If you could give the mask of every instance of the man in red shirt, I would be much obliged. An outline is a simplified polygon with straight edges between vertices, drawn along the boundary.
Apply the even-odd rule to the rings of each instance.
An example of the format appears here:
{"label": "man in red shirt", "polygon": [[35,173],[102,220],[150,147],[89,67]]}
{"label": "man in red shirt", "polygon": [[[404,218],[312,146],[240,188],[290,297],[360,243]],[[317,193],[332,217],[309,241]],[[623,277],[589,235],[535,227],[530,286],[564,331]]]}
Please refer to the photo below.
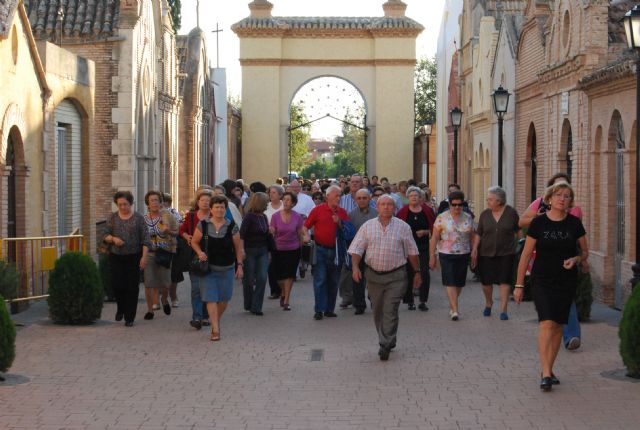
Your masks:
{"label": "man in red shirt", "polygon": [[337,229],[341,226],[341,222],[349,220],[347,212],[339,206],[341,191],[340,187],[334,185],[326,189],[326,203],[316,206],[311,212],[304,225],[306,229],[314,229],[314,237],[316,245],[316,263],[313,267],[312,272],[314,280],[315,312],[314,319],[320,320],[324,317],[336,317],[335,310],[338,282],[341,265],[336,255],[336,243]]}

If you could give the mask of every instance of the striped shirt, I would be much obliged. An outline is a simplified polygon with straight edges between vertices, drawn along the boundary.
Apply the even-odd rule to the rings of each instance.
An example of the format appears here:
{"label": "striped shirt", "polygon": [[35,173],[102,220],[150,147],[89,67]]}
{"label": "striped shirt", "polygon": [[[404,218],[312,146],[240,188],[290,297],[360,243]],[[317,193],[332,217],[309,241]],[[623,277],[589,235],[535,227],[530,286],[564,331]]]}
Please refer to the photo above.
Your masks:
{"label": "striped shirt", "polygon": [[365,254],[365,264],[376,271],[383,272],[395,269],[406,264],[409,255],[419,255],[418,249],[414,240],[410,226],[403,221],[393,216],[386,227],[382,225],[378,218],[366,221],[358,231],[349,248],[348,253],[352,255],[357,254],[361,256]]}

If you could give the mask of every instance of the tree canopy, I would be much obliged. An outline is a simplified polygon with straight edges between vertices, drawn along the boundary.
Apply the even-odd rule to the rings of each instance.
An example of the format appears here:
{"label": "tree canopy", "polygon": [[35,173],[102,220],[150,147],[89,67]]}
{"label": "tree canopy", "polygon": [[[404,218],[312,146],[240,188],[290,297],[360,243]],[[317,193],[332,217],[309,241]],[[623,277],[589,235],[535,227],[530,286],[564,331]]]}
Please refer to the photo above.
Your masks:
{"label": "tree canopy", "polygon": [[426,122],[434,122],[436,118],[436,93],[437,71],[437,66],[435,56],[431,59],[427,58],[421,58],[417,63],[414,75],[415,99],[415,119],[416,127],[418,127]]}
{"label": "tree canopy", "polygon": [[293,171],[300,172],[306,164],[308,164],[309,157],[308,148],[308,143],[310,136],[310,126],[305,124],[309,121],[307,116],[304,111],[304,106],[301,102],[300,104],[292,104],[290,111],[291,121],[290,144],[291,170]]}
{"label": "tree canopy", "polygon": [[171,9],[171,14],[174,32],[177,34],[181,26],[181,0],[168,0],[168,3]]}

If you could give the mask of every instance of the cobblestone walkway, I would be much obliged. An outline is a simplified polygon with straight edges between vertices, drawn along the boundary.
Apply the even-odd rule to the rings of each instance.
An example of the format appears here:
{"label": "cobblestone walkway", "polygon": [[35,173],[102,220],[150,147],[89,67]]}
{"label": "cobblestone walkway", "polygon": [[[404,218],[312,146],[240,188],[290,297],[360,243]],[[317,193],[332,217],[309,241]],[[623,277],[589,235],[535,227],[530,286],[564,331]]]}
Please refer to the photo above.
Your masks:
{"label": "cobblestone walkway", "polygon": [[540,393],[536,342],[537,326],[532,303],[510,304],[510,321],[482,317],[483,301],[479,283],[468,283],[461,300],[461,321],[452,323],[447,317],[448,310],[438,274],[434,274],[428,313],[401,308],[398,346],[387,363],[378,360],[376,336],[369,309],[364,316],[355,316],[352,309],[337,311],[340,317],[314,322],[312,285],[309,279],[294,284],[291,312],[281,312],[277,301],[265,300],[265,316],[253,316],[242,311],[241,285],[237,284],[229,311],[223,318],[221,342],[209,342],[207,330],[196,331],[189,326],[190,313],[188,281],[178,287],[182,305],[168,317],[157,311],[154,321],[142,321],[145,307],[141,299],[134,329],[112,321],[116,305],[106,303],[101,322],[85,327],[56,326],[47,321],[44,303],[15,318],[27,323],[18,330],[16,361],[0,390],[0,429],[443,429],[636,429],[640,424],[640,385],[622,377],[616,323],[619,312],[595,305],[593,322],[583,325],[583,346],[576,352],[561,350],[555,370],[562,383],[549,393]]}

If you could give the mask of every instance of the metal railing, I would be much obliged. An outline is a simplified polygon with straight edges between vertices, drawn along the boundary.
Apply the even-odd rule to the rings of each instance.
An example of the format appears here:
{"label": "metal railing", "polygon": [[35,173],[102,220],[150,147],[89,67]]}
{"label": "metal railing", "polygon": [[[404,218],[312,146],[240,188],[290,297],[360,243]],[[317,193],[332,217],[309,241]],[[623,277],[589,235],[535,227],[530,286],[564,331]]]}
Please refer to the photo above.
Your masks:
{"label": "metal railing", "polygon": [[68,251],[77,251],[87,254],[87,241],[77,228],[71,235],[63,236],[15,238],[6,238],[0,239],[0,259],[10,264],[14,264],[19,277],[18,288],[14,297],[6,302],[24,302],[34,300],[44,299],[48,297],[48,286],[49,272],[54,269],[55,262],[62,254]]}

